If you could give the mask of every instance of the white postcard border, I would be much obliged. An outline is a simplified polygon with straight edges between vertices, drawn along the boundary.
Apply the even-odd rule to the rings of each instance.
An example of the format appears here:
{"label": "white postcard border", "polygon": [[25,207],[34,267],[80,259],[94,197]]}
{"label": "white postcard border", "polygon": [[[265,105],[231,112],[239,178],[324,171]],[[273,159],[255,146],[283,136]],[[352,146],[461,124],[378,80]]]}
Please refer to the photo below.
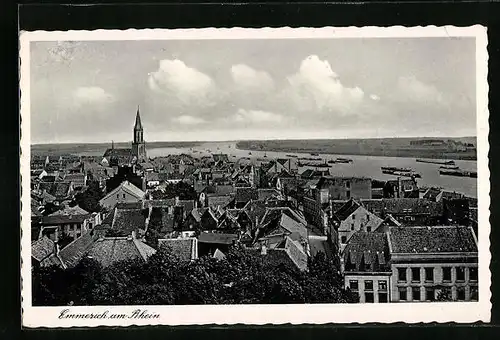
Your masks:
{"label": "white postcard border", "polygon": [[[22,323],[24,327],[77,327],[151,325],[244,324],[321,324],[330,323],[457,322],[461,323],[481,321],[489,322],[491,305],[490,242],[490,210],[488,154],[489,149],[488,98],[487,66],[488,62],[486,27],[478,25],[467,27],[444,26],[410,27],[399,26],[389,27],[262,28],[258,29],[234,28],[178,29],[174,30],[156,29],[134,30],[54,31],[22,32],[20,38],[21,135],[20,171],[22,188],[21,197],[21,273]],[[33,307],[31,303],[31,284],[30,171],[30,58],[29,45],[31,41],[147,40],[192,39],[283,39],[362,38],[389,38],[402,37],[406,38],[429,37],[476,37],[477,137],[478,194],[479,238],[479,302],[359,304],[325,304],[269,305],[243,305],[141,306],[82,306],[60,307]],[[71,314],[79,314],[81,318],[65,318]],[[141,312],[150,316],[144,319],[139,316]]]}

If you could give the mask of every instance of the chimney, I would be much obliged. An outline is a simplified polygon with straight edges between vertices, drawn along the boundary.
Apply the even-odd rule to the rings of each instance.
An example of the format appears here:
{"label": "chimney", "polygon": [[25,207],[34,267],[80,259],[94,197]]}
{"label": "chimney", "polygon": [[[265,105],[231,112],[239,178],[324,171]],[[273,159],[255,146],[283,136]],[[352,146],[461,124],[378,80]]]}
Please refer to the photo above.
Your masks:
{"label": "chimney", "polygon": [[134,229],[131,234],[131,238],[134,239],[138,238],[136,237],[136,233]]}

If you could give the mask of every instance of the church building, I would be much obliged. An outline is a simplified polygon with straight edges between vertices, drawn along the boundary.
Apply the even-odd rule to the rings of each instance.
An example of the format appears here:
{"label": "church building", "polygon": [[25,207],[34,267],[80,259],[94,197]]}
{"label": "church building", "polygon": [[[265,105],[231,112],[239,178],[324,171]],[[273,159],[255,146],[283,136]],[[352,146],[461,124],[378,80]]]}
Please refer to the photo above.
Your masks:
{"label": "church building", "polygon": [[115,148],[113,142],[111,148],[106,150],[103,156],[102,163],[108,163],[104,165],[115,166],[127,164],[146,162],[147,158],[146,147],[143,133],[144,133],[141,121],[139,106],[136,115],[135,124],[133,130],[133,135],[132,148]]}

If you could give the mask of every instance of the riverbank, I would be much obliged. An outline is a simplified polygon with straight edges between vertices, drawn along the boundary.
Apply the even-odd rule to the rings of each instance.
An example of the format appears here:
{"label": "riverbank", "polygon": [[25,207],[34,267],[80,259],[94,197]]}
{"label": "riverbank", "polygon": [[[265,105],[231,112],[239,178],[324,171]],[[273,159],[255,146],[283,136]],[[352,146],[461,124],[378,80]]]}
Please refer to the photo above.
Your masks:
{"label": "riverbank", "polygon": [[[276,140],[254,141],[241,141],[236,144],[237,149],[247,150],[268,151],[294,153],[310,153],[344,155],[359,155],[370,156],[393,157],[424,158],[433,159],[468,160],[477,160],[477,154],[475,149],[464,151],[460,151],[450,150],[449,143],[442,146],[423,146],[415,143],[420,139],[398,138],[389,138],[387,139],[360,139],[338,140]],[[473,137],[463,137],[465,138],[446,139],[446,141],[455,145],[461,143],[471,143],[475,144]]]}

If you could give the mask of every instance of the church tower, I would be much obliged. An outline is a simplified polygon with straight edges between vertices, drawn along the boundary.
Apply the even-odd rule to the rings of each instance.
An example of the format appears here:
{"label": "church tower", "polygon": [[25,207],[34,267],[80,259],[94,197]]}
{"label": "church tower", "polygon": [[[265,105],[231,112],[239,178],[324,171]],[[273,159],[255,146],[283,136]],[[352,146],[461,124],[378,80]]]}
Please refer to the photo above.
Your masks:
{"label": "church tower", "polygon": [[147,160],[146,149],[144,140],[143,135],[143,129],[140,116],[140,111],[138,106],[137,110],[135,123],[133,131],[134,136],[132,146],[132,156],[136,156],[137,162],[143,162]]}

